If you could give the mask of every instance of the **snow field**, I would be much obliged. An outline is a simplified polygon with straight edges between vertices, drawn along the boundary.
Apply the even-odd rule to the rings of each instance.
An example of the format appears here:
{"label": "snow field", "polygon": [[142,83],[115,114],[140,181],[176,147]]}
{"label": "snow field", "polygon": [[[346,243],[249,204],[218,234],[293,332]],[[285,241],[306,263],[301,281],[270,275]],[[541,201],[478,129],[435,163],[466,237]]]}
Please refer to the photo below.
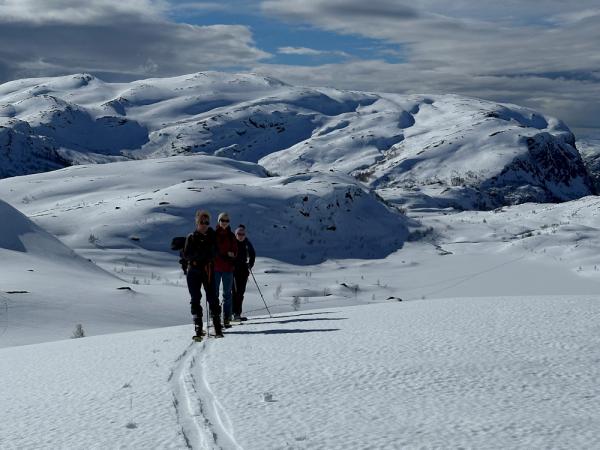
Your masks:
{"label": "snow field", "polygon": [[597,448],[600,444],[599,296],[516,297],[458,298],[378,304],[262,316],[228,330],[224,339],[209,338],[200,343],[191,343],[192,325],[0,349],[0,386],[0,447],[4,449],[101,449],[105,448],[228,449],[469,448],[552,449]]}
{"label": "snow field", "polygon": [[594,448],[600,445],[599,416],[600,378],[597,324],[600,308],[599,297],[490,298],[450,299],[374,305],[284,315],[233,328],[223,341],[209,342],[205,367],[197,367],[196,373],[206,378],[214,394],[226,408],[237,443],[244,449],[287,448],[302,449],[395,448]]}
{"label": "snow field", "polygon": [[0,380],[0,404],[0,449],[59,449],[155,448],[174,449],[186,448],[173,403],[174,397],[170,376],[177,366],[176,357],[182,353],[189,341],[191,327],[178,327],[63,341],[2,349],[0,353]]}

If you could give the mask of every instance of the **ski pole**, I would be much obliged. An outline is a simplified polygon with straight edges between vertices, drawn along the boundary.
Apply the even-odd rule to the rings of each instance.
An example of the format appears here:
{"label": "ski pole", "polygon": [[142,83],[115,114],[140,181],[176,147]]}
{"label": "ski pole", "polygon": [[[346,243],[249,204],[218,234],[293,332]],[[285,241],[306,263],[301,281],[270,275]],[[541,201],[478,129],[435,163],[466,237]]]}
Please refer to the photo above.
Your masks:
{"label": "ski pole", "polygon": [[253,279],[260,295],[267,310],[269,314],[270,318],[272,318],[272,316],[265,300],[263,295],[261,291],[254,275],[251,269],[249,267],[249,271],[252,276]]}
{"label": "ski pole", "polygon": [[209,319],[210,313],[208,301],[208,297],[207,296],[205,300],[206,308],[206,312],[205,310],[206,316],[206,324],[207,322],[206,336],[207,340],[210,336],[210,330]]}

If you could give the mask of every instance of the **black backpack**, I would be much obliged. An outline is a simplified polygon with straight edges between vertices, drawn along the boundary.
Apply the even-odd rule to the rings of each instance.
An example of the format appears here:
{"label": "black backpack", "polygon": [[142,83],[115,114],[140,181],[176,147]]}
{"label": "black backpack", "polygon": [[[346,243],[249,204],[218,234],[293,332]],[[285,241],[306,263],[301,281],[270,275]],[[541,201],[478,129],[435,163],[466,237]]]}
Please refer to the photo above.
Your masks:
{"label": "black backpack", "polygon": [[173,238],[171,244],[171,250],[179,251],[180,257],[179,262],[182,268],[183,272],[187,274],[187,270],[188,262],[183,256],[183,251],[186,241],[186,237],[177,236]]}
{"label": "black backpack", "polygon": [[178,251],[176,250],[182,251],[184,248],[186,240],[186,237],[178,236],[180,237],[175,237],[172,239],[171,246],[171,250]]}

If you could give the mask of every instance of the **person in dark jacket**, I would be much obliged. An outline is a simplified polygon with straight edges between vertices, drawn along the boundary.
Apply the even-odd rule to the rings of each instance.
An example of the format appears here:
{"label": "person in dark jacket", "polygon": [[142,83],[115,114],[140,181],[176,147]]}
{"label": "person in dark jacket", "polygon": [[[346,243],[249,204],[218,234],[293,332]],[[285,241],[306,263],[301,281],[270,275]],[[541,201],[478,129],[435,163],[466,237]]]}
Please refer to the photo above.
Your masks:
{"label": "person in dark jacket", "polygon": [[191,298],[191,311],[194,321],[197,339],[203,335],[203,324],[202,317],[203,313],[201,303],[202,294],[201,290],[203,286],[214,324],[216,337],[223,337],[220,316],[220,306],[215,292],[214,261],[216,254],[216,237],[215,232],[210,226],[210,214],[205,211],[196,211],[196,230],[187,236],[182,255],[187,262],[187,283]]}
{"label": "person in dark jacket", "polygon": [[223,324],[226,329],[231,327],[230,323],[232,316],[232,292],[234,263],[237,253],[237,241],[230,227],[230,219],[227,213],[223,212],[218,215],[218,225],[216,231],[216,243],[217,251],[215,259],[215,291],[218,299],[219,290],[222,285],[223,309]]}
{"label": "person in dark jacket", "polygon": [[254,248],[252,244],[247,237],[246,232],[246,227],[241,223],[235,231],[236,238],[238,247],[234,267],[233,300],[233,321],[245,321],[248,319],[242,316],[242,307],[247,281],[251,270],[254,265],[256,256]]}

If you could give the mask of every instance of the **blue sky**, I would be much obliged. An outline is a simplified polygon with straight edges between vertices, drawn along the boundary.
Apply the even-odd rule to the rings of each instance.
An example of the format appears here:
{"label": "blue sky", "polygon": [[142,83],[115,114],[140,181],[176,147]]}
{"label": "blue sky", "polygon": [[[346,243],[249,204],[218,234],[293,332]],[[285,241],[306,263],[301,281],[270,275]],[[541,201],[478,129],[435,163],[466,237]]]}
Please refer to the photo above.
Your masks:
{"label": "blue sky", "polygon": [[[264,15],[254,9],[253,13],[239,12],[239,9],[228,8],[224,11],[207,11],[195,12],[188,10],[175,10],[169,15],[177,22],[204,26],[217,24],[238,25],[242,24],[251,30],[257,46],[273,56],[264,62],[275,64],[283,64],[309,66],[343,62],[352,59],[379,59],[392,63],[402,61],[402,44],[390,44],[382,40],[372,39],[358,35],[344,34],[322,30],[309,24],[295,23]],[[314,53],[308,52],[303,53],[299,50],[295,53],[288,48],[316,50]],[[247,7],[242,10],[248,11]]]}
{"label": "blue sky", "polygon": [[526,2],[515,0],[417,0],[224,0],[218,1],[172,0],[96,0],[92,2],[77,0],[0,0],[0,83],[19,78],[89,72],[109,81],[174,76],[206,70],[247,71],[262,73],[292,84],[402,93],[453,93],[531,107],[564,120],[574,129],[596,131],[600,129],[600,57],[597,44],[600,40],[600,0],[579,0],[575,3],[553,0]]}

